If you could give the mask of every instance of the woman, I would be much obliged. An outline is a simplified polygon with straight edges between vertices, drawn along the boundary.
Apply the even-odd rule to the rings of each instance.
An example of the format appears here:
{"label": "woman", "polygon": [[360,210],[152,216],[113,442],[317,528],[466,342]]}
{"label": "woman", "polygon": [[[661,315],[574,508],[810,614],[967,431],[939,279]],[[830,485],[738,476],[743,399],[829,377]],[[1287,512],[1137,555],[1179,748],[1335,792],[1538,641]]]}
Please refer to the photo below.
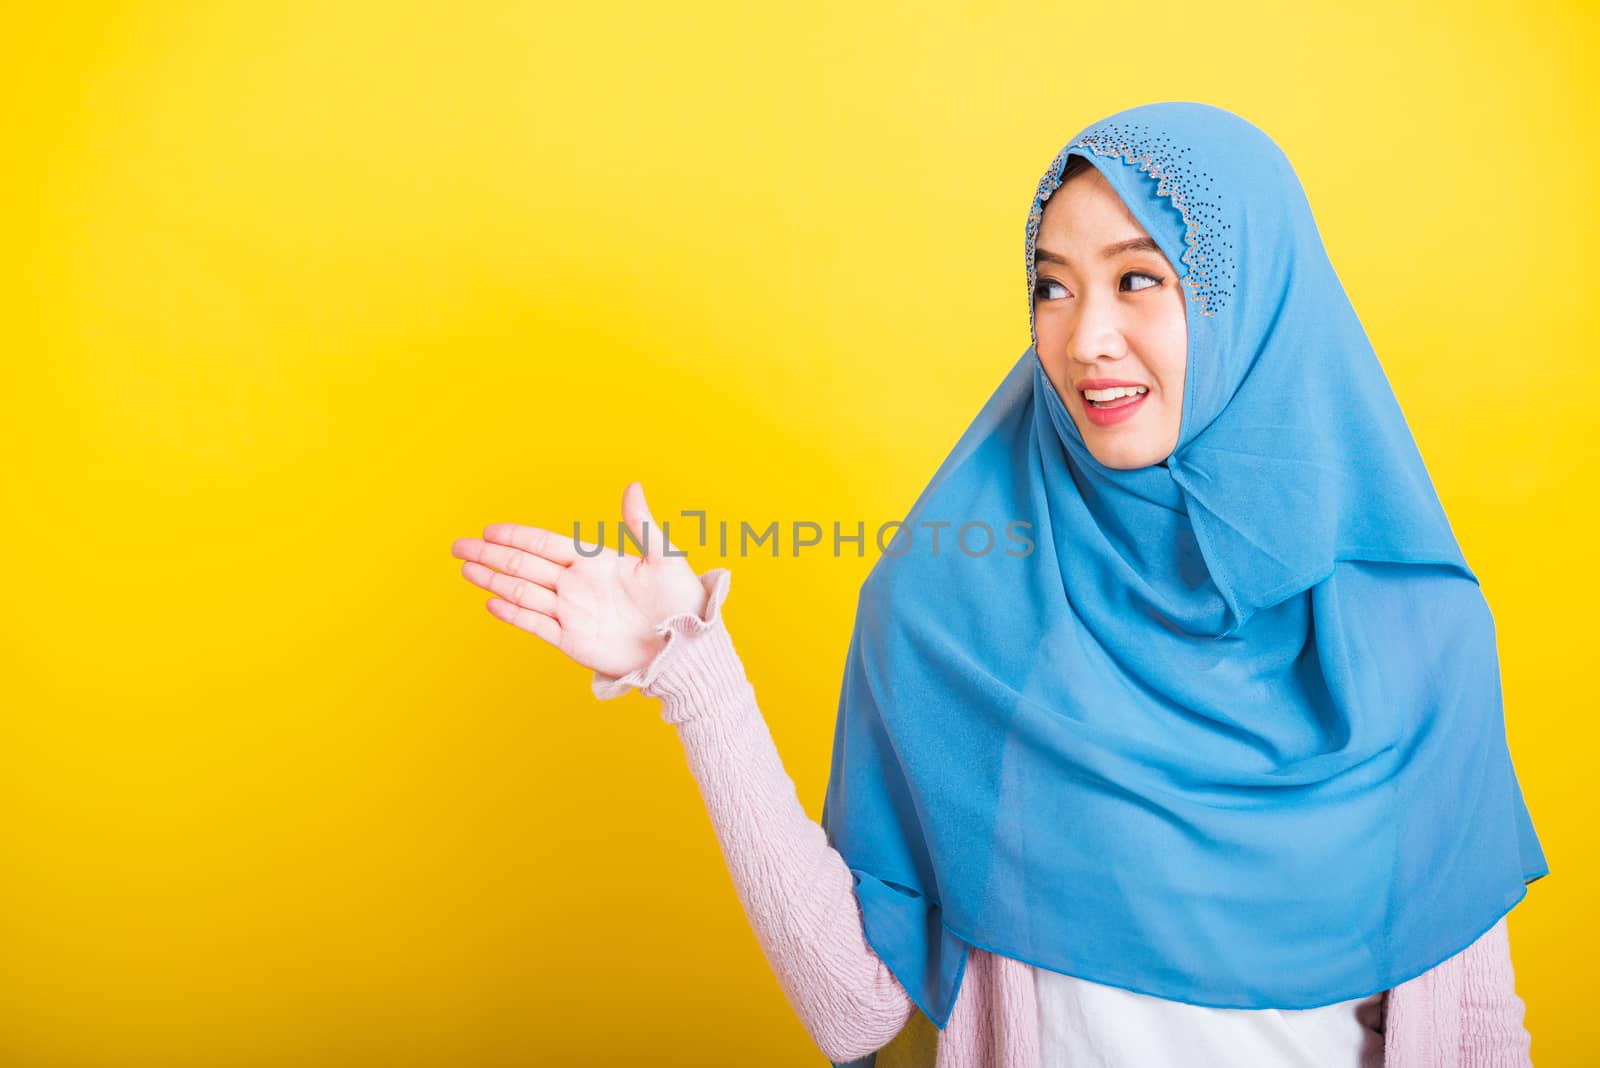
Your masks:
{"label": "woman", "polygon": [[[1526,1063],[1529,1043],[1514,985],[1503,917],[1548,870],[1506,750],[1492,615],[1458,546],[1381,368],[1327,258],[1293,166],[1261,130],[1214,106],[1175,102],[1133,108],[1089,126],[1058,153],[1038,186],[1025,233],[1033,341],[911,507],[906,529],[978,530],[941,554],[912,544],[880,558],[863,585],[840,700],[833,764],[820,827],[799,806],[720,616],[731,574],[719,568],[698,577],[660,542],[637,482],[624,492],[624,518],[646,555],[589,557],[551,531],[501,523],[455,545],[467,579],[499,595],[488,607],[592,669],[602,699],[634,687],[663,700],[663,718],[676,724],[749,918],[792,1004],[829,1060],[888,1065],[1401,1065]],[[1032,552],[976,549],[1020,520]]]}

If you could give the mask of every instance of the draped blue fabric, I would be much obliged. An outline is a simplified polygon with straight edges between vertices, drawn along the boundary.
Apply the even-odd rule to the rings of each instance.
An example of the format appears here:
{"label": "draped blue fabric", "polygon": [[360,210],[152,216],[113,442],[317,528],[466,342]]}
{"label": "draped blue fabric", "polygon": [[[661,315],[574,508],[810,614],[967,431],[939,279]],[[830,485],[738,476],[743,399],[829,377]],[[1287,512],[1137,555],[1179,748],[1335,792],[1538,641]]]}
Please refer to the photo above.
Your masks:
{"label": "draped blue fabric", "polygon": [[868,941],[935,1025],[947,1025],[971,946],[1096,982],[1208,1007],[1309,1008],[1385,990],[1438,964],[1482,935],[1548,870],[1507,750],[1493,615],[1451,529],[1393,392],[1322,245],[1307,199],[1288,159],[1262,131],[1230,112],[1194,102],[1137,106],[1085,128],[1052,161],[1031,206],[1026,235],[1030,309],[1037,222],[1070,154],[1089,159],[1180,273],[1188,294],[1188,364],[1179,443],[1165,463],[1130,471],[1105,467],[1091,455],[1030,343],[945,459],[862,585],[843,680],[822,825],[852,871]]}

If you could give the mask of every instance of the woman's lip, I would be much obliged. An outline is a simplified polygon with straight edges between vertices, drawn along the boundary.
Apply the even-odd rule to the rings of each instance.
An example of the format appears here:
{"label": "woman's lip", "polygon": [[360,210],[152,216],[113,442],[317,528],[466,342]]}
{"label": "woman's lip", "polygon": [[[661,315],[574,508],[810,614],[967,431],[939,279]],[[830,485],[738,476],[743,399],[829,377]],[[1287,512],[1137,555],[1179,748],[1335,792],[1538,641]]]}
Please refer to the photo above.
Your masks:
{"label": "woman's lip", "polygon": [[1087,418],[1094,424],[1102,427],[1115,425],[1129,418],[1142,407],[1143,403],[1148,399],[1149,393],[1142,394],[1132,402],[1112,409],[1101,409],[1094,406],[1083,395],[1081,391],[1077,395]]}

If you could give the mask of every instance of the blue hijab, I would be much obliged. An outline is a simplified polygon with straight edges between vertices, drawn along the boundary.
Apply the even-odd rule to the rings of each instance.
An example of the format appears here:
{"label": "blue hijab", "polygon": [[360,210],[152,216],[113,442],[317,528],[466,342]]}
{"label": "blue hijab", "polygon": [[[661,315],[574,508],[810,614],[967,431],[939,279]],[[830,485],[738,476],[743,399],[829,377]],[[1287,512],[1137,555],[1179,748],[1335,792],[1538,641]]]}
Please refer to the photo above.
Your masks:
{"label": "blue hijab", "polygon": [[1026,226],[1030,308],[1037,227],[1069,155],[1096,166],[1177,271],[1187,292],[1187,371],[1179,440],[1167,462],[1131,471],[1105,467],[1092,456],[1030,344],[936,472],[862,585],[841,693],[822,825],[852,871],[869,943],[936,1027],[948,1024],[971,946],[1087,980],[1206,1007],[1301,1009],[1369,995],[1419,975],[1477,940],[1548,870],[1507,751],[1493,616],[1455,538],[1387,379],[1329,260],[1292,164],[1263,132],[1230,112],[1191,102],[1137,106],[1088,126],[1056,155],[1038,187]]}

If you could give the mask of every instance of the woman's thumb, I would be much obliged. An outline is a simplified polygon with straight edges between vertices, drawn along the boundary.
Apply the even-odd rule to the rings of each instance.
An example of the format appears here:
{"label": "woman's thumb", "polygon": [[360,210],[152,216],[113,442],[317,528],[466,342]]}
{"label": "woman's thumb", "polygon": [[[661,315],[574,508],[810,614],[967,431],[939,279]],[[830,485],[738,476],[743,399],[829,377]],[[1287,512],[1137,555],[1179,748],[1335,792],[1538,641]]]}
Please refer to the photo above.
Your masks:
{"label": "woman's thumb", "polygon": [[641,483],[634,481],[629,483],[624,492],[622,506],[622,517],[634,540],[648,559],[657,560],[662,558],[669,544],[664,530],[660,528],[649,510]]}

